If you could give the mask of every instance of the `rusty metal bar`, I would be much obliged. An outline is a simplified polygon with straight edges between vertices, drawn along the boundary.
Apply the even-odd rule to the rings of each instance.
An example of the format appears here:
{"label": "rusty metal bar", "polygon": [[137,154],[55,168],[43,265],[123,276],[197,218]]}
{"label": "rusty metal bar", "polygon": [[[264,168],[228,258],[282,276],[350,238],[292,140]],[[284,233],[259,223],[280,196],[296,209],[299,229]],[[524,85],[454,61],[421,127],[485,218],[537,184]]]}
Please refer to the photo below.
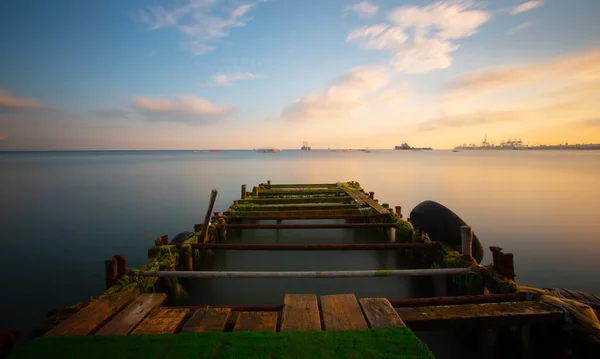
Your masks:
{"label": "rusty metal bar", "polygon": [[171,278],[338,278],[343,277],[347,278],[364,277],[396,277],[433,276],[440,276],[468,274],[472,270],[469,268],[440,268],[436,269],[417,269],[395,270],[368,270],[334,271],[284,271],[280,272],[250,271],[140,271],[139,274],[146,277]]}
{"label": "rusty metal bar", "polygon": [[233,229],[327,229],[350,228],[389,228],[397,226],[393,223],[313,223],[309,224],[300,223],[296,224],[227,224],[223,225],[224,228]]}
{"label": "rusty metal bar", "polygon": [[262,205],[275,204],[302,204],[325,203],[352,203],[353,199],[349,196],[338,196],[316,197],[296,197],[274,198],[269,197],[263,198],[263,192],[260,192],[261,196],[260,198],[239,200],[237,205],[252,204]]}
{"label": "rusty metal bar", "polygon": [[339,209],[335,210],[327,209],[324,210],[320,209],[303,209],[297,210],[275,211],[246,211],[236,208],[234,217],[229,214],[225,215],[234,218],[248,216],[256,217],[260,216],[262,218],[266,217],[279,216],[300,216],[313,215],[317,216],[328,215],[361,215],[361,211],[357,208],[351,209]]}
{"label": "rusty metal bar", "polygon": [[324,214],[322,215],[276,215],[254,216],[222,216],[227,220],[310,220],[315,219],[330,220],[341,219],[350,220],[354,219],[358,220],[369,219],[376,219],[387,218],[390,216],[381,214],[367,215],[347,215],[343,214],[333,215]]}
{"label": "rusty metal bar", "polygon": [[522,292],[506,294],[477,295],[469,296],[453,296],[443,297],[421,298],[394,300],[390,300],[391,305],[396,308],[403,307],[411,307],[434,306],[451,305],[474,304],[491,303],[527,301],[526,294]]}
{"label": "rusty metal bar", "polygon": [[[194,249],[204,249],[243,250],[269,250],[284,251],[288,250],[311,251],[346,250],[396,250],[405,249],[429,251],[436,250],[440,250],[442,247],[440,243],[384,243],[362,244],[263,244],[231,243],[207,243],[205,244],[189,244]],[[178,243],[175,247],[181,247],[182,243]]]}
{"label": "rusty metal bar", "polygon": [[324,184],[262,184],[260,185],[268,189],[269,188],[276,188],[280,189],[289,188],[291,189],[296,188],[337,188],[338,186],[337,184],[333,183],[328,184],[322,183]]}
{"label": "rusty metal bar", "polygon": [[[235,209],[235,211],[248,212],[258,211],[263,212],[269,212],[308,210],[358,210],[357,204],[333,204],[323,203],[321,204],[297,204],[275,205],[245,205],[239,204]],[[386,213],[391,215],[387,210]]]}

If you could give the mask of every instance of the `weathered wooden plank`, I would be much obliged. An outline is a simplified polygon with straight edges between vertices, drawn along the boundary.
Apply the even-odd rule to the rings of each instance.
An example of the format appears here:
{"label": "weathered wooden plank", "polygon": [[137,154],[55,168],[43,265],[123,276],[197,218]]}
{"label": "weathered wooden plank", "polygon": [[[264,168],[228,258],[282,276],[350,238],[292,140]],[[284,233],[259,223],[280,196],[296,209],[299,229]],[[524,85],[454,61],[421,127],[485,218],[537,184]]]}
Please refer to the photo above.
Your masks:
{"label": "weathered wooden plank", "polygon": [[130,332],[151,312],[163,302],[167,297],[167,295],[163,293],[158,293],[156,294],[142,294],[121,311],[111,320],[101,328],[96,334],[101,335],[119,334],[124,335]]}
{"label": "weathered wooden plank", "polygon": [[257,332],[266,331],[275,332],[277,325],[277,312],[240,312],[233,331],[235,332],[240,331],[246,331]]}
{"label": "weathered wooden plank", "polygon": [[395,327],[406,326],[398,314],[394,309],[388,299],[384,298],[361,298],[360,302],[370,327],[372,328],[381,327]]}
{"label": "weathered wooden plank", "polygon": [[134,299],[136,298],[137,292],[132,288],[125,291],[103,296],[92,302],[90,304],[68,318],[46,333],[45,336],[63,336],[88,335],[94,332]]}
{"label": "weathered wooden plank", "polygon": [[167,334],[176,332],[182,324],[186,316],[189,312],[189,309],[185,308],[179,309],[156,308],[131,334]]}
{"label": "weathered wooden plank", "polygon": [[320,184],[261,184],[261,186],[268,189],[269,188],[273,188],[282,189],[287,188],[291,189],[296,188],[334,188],[338,187],[338,185],[334,183],[324,183]]}
{"label": "weathered wooden plank", "polygon": [[280,332],[314,330],[321,331],[321,324],[316,294],[285,294],[284,305]]}
{"label": "weathered wooden plank", "polygon": [[355,194],[364,201],[364,202],[377,211],[381,214],[386,214],[390,216],[393,214],[387,209],[382,206],[378,203],[376,202],[367,195],[363,193],[356,191],[355,190]]}
{"label": "weathered wooden plank", "polygon": [[186,321],[181,331],[184,332],[189,332],[224,331],[227,322],[232,313],[231,308],[216,308],[208,307],[196,310],[189,320]]}
{"label": "weathered wooden plank", "polygon": [[358,302],[354,294],[341,294],[339,295],[331,295],[321,296],[321,305],[325,330],[352,330],[369,329]]}
{"label": "weathered wooden plank", "polygon": [[342,194],[345,192],[340,188],[321,188],[317,189],[305,188],[297,188],[291,189],[265,189],[259,191],[259,198],[264,197],[282,196],[319,195],[331,195]]}
{"label": "weathered wooden plank", "polygon": [[354,191],[350,189],[345,187],[341,187],[342,190],[355,201],[359,206],[363,206],[366,205],[366,202],[358,195]]}
{"label": "weathered wooden plank", "polygon": [[496,326],[528,325],[540,322],[549,322],[562,319],[564,314],[561,310],[540,302],[527,301],[523,302],[513,302],[457,305],[434,306],[411,308],[395,308],[397,312],[409,328],[416,330],[426,330],[445,329],[457,327]]}
{"label": "weathered wooden plank", "polygon": [[250,204],[262,205],[275,204],[305,204],[328,203],[352,203],[353,199],[349,196],[329,196],[325,197],[300,197],[278,198],[262,198],[238,200],[239,205]]}

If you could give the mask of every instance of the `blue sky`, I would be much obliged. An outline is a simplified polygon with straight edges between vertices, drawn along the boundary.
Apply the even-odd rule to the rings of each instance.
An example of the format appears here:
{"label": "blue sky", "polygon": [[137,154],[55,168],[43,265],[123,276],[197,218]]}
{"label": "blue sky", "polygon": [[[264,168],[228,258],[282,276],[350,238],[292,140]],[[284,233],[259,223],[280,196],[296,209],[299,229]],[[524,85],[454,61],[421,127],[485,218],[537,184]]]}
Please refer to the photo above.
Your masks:
{"label": "blue sky", "polygon": [[402,142],[444,148],[481,140],[485,133],[495,141],[519,136],[528,142],[600,142],[600,85],[600,24],[595,18],[600,12],[599,0],[379,1],[303,1],[281,0],[257,1],[197,0],[175,1],[50,1],[6,0],[0,3],[0,42],[3,48],[0,69],[0,149],[161,149],[297,147],[306,139],[315,147],[366,147],[389,148]]}

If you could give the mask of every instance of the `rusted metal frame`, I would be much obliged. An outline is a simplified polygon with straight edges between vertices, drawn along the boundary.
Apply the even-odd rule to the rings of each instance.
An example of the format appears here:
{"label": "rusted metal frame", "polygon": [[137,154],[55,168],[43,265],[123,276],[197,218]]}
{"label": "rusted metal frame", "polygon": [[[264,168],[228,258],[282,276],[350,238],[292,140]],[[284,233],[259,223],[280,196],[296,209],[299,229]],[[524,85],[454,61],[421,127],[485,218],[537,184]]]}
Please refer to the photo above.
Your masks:
{"label": "rusted metal frame", "polygon": [[313,189],[281,190],[268,190],[264,189],[259,191],[259,196],[262,197],[285,196],[299,196],[322,195],[336,195],[346,193],[341,189],[337,189]]}
{"label": "rusted metal frame", "polygon": [[245,224],[225,224],[223,228],[234,229],[327,229],[350,228],[388,228],[395,227],[395,223],[310,223],[282,224],[252,224],[249,223]]}
{"label": "rusted metal frame", "polygon": [[233,209],[236,211],[247,212],[252,212],[259,211],[257,212],[278,211],[287,211],[310,210],[350,210],[354,209],[358,210],[358,207],[354,204],[301,204],[295,205],[292,204],[288,205],[279,205],[243,206],[241,205]]}
{"label": "rusted metal frame", "polygon": [[406,307],[439,306],[444,305],[478,304],[489,303],[512,302],[519,302],[527,300],[526,294],[522,292],[518,292],[520,293],[483,295],[463,296],[449,296],[443,297],[421,298],[394,300],[389,300],[394,308]]}
{"label": "rusted metal frame", "polygon": [[321,210],[317,209],[315,210],[311,210],[301,209],[303,210],[275,211],[241,211],[238,209],[236,209],[234,214],[229,214],[225,216],[231,219],[241,217],[259,217],[263,218],[277,216],[300,216],[311,215],[315,216],[328,215],[360,215],[361,211],[357,208],[352,209],[334,210]]}
{"label": "rusted metal frame", "polygon": [[381,219],[388,218],[389,215],[376,214],[372,215],[330,215],[324,214],[322,215],[276,215],[254,216],[222,216],[227,220],[311,220],[315,219],[330,220],[340,219],[351,220],[358,220]]}
{"label": "rusted metal frame", "polygon": [[395,270],[371,270],[337,271],[270,271],[272,272],[264,271],[143,271],[137,272],[142,276],[148,277],[171,278],[344,278],[367,277],[403,277],[426,276],[440,276],[463,275],[471,272],[471,268],[437,268],[435,269],[417,269]]}
{"label": "rusted metal frame", "polygon": [[288,189],[301,188],[335,188],[339,187],[338,184],[334,183],[328,183],[330,184],[325,183],[319,184],[267,184],[264,183],[260,185],[260,186],[266,189],[274,188],[279,189],[283,189],[290,188]]}
{"label": "rusted metal frame", "polygon": [[280,198],[265,198],[264,199],[262,195],[260,198],[250,199],[238,200],[238,205],[251,204],[263,205],[266,204],[297,204],[320,203],[353,203],[353,198],[349,196],[339,196],[317,197],[310,197],[302,198],[298,197]]}

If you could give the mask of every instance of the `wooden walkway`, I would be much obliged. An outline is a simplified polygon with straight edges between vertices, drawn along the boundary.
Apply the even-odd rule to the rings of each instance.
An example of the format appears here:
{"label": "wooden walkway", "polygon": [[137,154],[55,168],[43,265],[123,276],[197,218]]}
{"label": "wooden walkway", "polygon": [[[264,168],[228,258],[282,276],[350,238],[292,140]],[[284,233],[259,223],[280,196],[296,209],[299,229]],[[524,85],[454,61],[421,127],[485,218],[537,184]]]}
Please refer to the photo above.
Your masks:
{"label": "wooden walkway", "polygon": [[99,298],[46,333],[46,336],[98,335],[114,334],[161,334],[182,332],[229,331],[258,331],[283,332],[313,330],[362,330],[377,327],[407,326],[412,329],[434,329],[452,327],[462,324],[489,324],[490,320],[506,325],[515,325],[537,321],[550,321],[562,318],[562,311],[538,302],[518,302],[407,308],[394,309],[386,298],[363,298],[358,301],[354,294],[324,295],[319,298],[314,294],[286,294],[282,311],[233,311],[229,308],[203,307],[192,311],[188,308],[167,308],[159,306],[166,298],[166,294],[144,294],[137,296],[130,291]]}

